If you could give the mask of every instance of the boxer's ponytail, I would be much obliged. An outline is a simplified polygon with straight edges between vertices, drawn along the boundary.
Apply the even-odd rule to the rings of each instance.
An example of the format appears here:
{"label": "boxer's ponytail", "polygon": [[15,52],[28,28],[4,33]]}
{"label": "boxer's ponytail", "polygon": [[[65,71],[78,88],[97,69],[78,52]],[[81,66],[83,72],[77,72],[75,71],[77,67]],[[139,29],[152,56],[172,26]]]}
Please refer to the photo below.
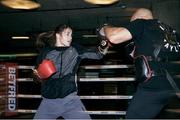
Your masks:
{"label": "boxer's ponytail", "polygon": [[65,25],[58,25],[55,29],[54,31],[42,32],[44,33],[39,34],[37,38],[36,45],[37,49],[40,50],[43,48],[48,47],[55,47],[56,39],[56,33],[61,34],[62,33],[64,29],[69,28],[71,28],[69,26]]}

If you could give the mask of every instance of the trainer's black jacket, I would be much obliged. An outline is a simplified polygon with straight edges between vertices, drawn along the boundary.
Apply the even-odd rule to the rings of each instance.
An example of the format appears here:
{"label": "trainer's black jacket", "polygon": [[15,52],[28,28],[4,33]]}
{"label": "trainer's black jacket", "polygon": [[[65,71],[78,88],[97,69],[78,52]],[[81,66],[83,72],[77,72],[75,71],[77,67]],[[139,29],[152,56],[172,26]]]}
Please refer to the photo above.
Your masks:
{"label": "trainer's black jacket", "polygon": [[[170,65],[170,61],[173,61],[180,60],[180,45],[179,47],[180,40],[177,33],[175,34],[177,39],[167,40],[166,41],[167,34],[164,27],[164,29],[161,28],[162,26],[160,21],[156,19],[145,20],[143,19],[137,19],[137,20],[130,22],[130,24],[125,27],[129,30],[133,37],[133,42],[134,40],[136,49],[135,51],[135,56],[143,55],[146,56],[150,56],[154,57],[154,53],[156,50],[156,46],[161,46],[160,53],[159,51],[158,57],[162,60],[156,61],[149,61],[150,69],[154,71],[160,71],[164,69],[168,70],[170,72],[174,73],[179,70],[174,70],[179,67],[177,67],[173,69],[169,67]],[[149,90],[154,91],[170,90],[173,88],[167,79],[165,72],[164,74],[159,75],[151,77],[146,83],[142,80],[136,80],[142,82],[141,85],[144,88]],[[170,36],[172,37],[170,33],[173,31],[173,27],[172,29],[171,27],[166,25],[168,29],[169,31],[170,29],[169,38]],[[135,63],[136,72],[140,69],[138,65],[137,67]],[[175,47],[178,51],[179,52],[175,52]]]}
{"label": "trainer's black jacket", "polygon": [[73,92],[77,90],[77,88],[75,78],[75,74],[82,59],[101,59],[103,56],[98,50],[86,49],[79,45],[73,45],[69,47],[62,47],[46,48],[41,51],[37,59],[37,62],[36,69],[40,63],[41,63],[43,59],[49,59],[53,60],[54,63],[57,70],[58,71],[47,80],[43,80],[42,85],[41,92],[43,97],[51,99],[58,98],[62,98]]}

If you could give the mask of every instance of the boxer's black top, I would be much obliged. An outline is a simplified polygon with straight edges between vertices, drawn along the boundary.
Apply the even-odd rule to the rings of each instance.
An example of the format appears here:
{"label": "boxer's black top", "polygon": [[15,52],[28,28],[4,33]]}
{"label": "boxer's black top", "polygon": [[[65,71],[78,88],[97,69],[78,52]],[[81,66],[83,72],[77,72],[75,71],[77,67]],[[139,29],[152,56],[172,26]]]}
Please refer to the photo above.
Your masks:
{"label": "boxer's black top", "polygon": [[39,54],[36,67],[41,63],[43,59],[52,59],[55,64],[57,71],[54,75],[51,76],[48,80],[44,80],[42,83],[42,89],[41,87],[42,96],[46,98],[52,99],[57,98],[62,98],[68,95],[73,92],[77,91],[77,88],[75,79],[75,75],[77,71],[79,65],[82,59],[100,59],[104,56],[97,50],[89,49],[85,49],[85,48],[81,46],[76,44],[72,44],[72,46],[68,47],[61,47],[47,48],[43,49],[41,53]]}

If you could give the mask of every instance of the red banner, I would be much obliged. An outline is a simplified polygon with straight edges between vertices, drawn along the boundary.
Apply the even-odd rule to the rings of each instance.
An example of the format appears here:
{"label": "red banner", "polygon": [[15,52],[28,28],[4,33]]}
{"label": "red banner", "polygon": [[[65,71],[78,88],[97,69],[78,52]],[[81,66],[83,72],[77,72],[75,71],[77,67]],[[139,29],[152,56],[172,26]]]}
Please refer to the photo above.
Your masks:
{"label": "red banner", "polygon": [[18,100],[17,97],[18,90],[17,87],[18,89],[17,82],[18,75],[17,64],[15,63],[4,63],[0,65],[1,66],[1,70],[5,72],[0,76],[4,78],[2,78],[1,87],[3,87],[2,91],[0,92],[1,96],[4,96],[5,102],[5,106],[4,104],[5,110],[4,109],[5,116],[17,115]]}

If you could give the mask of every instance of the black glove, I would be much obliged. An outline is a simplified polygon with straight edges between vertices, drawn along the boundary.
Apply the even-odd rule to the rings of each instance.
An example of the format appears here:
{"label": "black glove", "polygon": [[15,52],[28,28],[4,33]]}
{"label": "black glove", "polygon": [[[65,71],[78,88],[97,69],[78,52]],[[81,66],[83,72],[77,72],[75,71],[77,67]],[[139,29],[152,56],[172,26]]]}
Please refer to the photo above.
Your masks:
{"label": "black glove", "polygon": [[128,56],[128,57],[133,58],[134,58],[134,57],[135,43],[133,42],[128,43],[125,47],[125,51]]}
{"label": "black glove", "polygon": [[100,42],[100,45],[98,47],[99,52],[101,52],[104,56],[108,51],[109,47],[111,47],[111,43],[106,39],[102,39]]}
{"label": "black glove", "polygon": [[107,52],[109,48],[110,46],[111,48],[111,43],[110,42],[106,37],[104,33],[104,31],[102,31],[105,26],[110,26],[107,24],[103,24],[103,25],[96,29],[96,34],[97,32],[98,37],[100,40],[100,46],[99,44],[98,49],[101,53],[105,55]]}

